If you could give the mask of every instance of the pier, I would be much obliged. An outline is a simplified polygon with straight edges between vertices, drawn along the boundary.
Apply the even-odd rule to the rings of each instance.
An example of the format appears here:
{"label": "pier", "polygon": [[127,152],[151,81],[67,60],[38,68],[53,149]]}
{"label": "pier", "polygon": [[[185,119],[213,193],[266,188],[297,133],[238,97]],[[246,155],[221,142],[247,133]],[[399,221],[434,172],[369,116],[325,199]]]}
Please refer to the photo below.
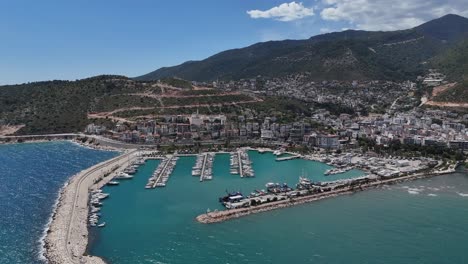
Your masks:
{"label": "pier", "polygon": [[221,222],[240,217],[256,213],[264,212],[276,209],[284,208],[292,206],[334,197],[341,195],[352,194],[356,192],[378,187],[381,186],[395,184],[407,181],[426,178],[452,173],[455,171],[455,167],[445,170],[421,172],[405,176],[401,176],[388,179],[380,179],[378,178],[374,181],[357,185],[347,185],[344,187],[334,189],[324,192],[298,196],[288,198],[252,206],[248,205],[244,207],[234,209],[203,213],[195,218],[198,222],[207,224]]}
{"label": "pier", "polygon": [[239,173],[241,178],[243,178],[244,177],[243,172],[243,165],[241,157],[241,155],[240,151],[237,151],[238,163],[239,161],[238,165],[239,163]]}
{"label": "pier", "polygon": [[173,155],[169,155],[171,156],[166,157],[154,172],[152,176],[150,177],[146,186],[144,187],[147,189],[153,189],[157,187],[165,187],[167,181],[174,168],[176,163],[177,157]]}
{"label": "pier", "polygon": [[112,159],[98,164],[80,172],[69,180],[68,183],[60,193],[60,197],[45,239],[45,255],[50,264],[75,263],[84,263],[101,264],[106,263],[98,257],[85,255],[86,248],[88,243],[88,230],[87,221],[89,209],[88,207],[89,195],[90,190],[99,188],[113,179],[115,170],[119,168],[128,166],[138,157],[135,149],[124,154]]}
{"label": "pier", "polygon": [[207,157],[206,153],[202,154],[203,156],[203,160],[200,176],[200,181],[201,183],[204,179],[204,175],[206,164]]}
{"label": "pier", "polygon": [[243,148],[238,150],[238,154],[239,160],[241,177],[254,177],[254,172],[252,168],[252,163],[250,159],[248,154],[248,150],[245,148]]}
{"label": "pier", "polygon": [[293,155],[295,156],[282,157],[276,158],[275,161],[285,161],[289,160],[298,159],[302,157],[299,155]]}
{"label": "pier", "polygon": [[[202,182],[206,180],[211,180],[212,178],[212,168],[215,154],[213,153],[202,153],[204,154],[199,154],[201,155],[203,160],[202,163],[201,169],[198,169],[200,171],[200,175],[199,176],[200,182]],[[198,163],[200,163],[200,162],[198,159],[194,168],[194,171],[197,170],[197,167],[199,167]]]}

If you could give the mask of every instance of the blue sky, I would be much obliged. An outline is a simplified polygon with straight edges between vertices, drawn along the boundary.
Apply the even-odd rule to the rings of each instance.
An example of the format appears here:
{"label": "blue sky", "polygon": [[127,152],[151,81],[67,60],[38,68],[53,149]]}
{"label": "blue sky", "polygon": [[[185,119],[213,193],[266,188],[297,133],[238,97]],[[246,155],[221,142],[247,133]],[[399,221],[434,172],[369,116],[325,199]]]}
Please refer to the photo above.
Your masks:
{"label": "blue sky", "polygon": [[306,0],[302,1],[250,0],[172,0],[168,1],[152,0],[74,0],[0,0],[0,84],[6,84],[55,79],[76,79],[102,74],[120,74],[132,77],[147,73],[160,67],[175,65],[185,61],[202,59],[226,49],[243,47],[261,41],[284,39],[300,39],[330,31],[340,31],[347,28],[374,30],[390,30],[410,27],[447,13],[468,14],[468,5],[465,0],[411,0],[409,5],[407,0]]}

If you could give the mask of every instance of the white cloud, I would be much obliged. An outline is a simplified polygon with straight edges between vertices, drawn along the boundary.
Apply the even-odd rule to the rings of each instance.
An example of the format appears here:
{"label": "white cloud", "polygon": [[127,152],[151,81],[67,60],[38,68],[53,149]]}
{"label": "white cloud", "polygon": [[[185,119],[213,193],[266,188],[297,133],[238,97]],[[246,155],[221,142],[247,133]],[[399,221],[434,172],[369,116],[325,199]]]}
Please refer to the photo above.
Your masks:
{"label": "white cloud", "polygon": [[273,19],[286,22],[300,19],[314,15],[314,11],[313,8],[308,8],[304,6],[302,2],[296,3],[295,1],[290,3],[284,3],[280,5],[264,11],[258,10],[251,10],[246,12],[250,17],[255,19],[262,18],[273,18]]}
{"label": "white cloud", "polygon": [[405,29],[414,27],[427,21],[450,13],[464,16],[468,16],[468,0],[323,0],[324,8],[321,12],[321,16],[324,20],[335,21],[344,21],[349,23],[354,27],[358,29],[369,30],[390,30]]}
{"label": "white cloud", "polygon": [[329,28],[320,28],[320,33],[329,33],[333,31]]}

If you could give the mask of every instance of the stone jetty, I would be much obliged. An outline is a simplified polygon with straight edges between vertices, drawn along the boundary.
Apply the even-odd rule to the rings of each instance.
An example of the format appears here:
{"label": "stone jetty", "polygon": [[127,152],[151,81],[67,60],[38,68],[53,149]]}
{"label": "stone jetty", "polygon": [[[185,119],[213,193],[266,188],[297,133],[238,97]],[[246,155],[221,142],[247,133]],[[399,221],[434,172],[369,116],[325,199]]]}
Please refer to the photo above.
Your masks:
{"label": "stone jetty", "polygon": [[62,190],[44,241],[45,255],[49,263],[54,264],[82,263],[97,264],[101,264],[105,263],[101,258],[92,256],[84,256],[88,242],[88,228],[87,224],[89,192],[90,190],[100,188],[112,179],[116,170],[132,163],[138,156],[136,150],[129,150],[123,154],[110,160],[98,164],[79,173],[71,178]]}
{"label": "stone jetty", "polygon": [[248,207],[220,211],[208,212],[195,217],[198,222],[208,224],[221,222],[240,217],[249,215],[292,206],[334,197],[341,195],[351,194],[360,191],[385,185],[389,185],[413,180],[425,178],[447,174],[455,172],[455,167],[441,171],[436,171],[424,173],[418,173],[406,176],[379,180],[365,184],[338,189],[326,192],[308,195],[286,199]]}

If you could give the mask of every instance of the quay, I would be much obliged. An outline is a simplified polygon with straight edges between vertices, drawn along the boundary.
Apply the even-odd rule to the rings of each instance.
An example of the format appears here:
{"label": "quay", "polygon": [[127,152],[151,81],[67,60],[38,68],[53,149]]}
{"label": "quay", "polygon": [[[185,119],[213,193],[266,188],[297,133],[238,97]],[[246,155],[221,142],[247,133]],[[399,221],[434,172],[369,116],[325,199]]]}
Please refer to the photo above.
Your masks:
{"label": "quay", "polygon": [[45,255],[49,263],[53,264],[74,263],[79,264],[83,263],[96,264],[101,264],[105,263],[101,258],[93,256],[85,255],[86,248],[88,243],[88,221],[87,221],[89,210],[88,205],[90,190],[98,189],[112,180],[117,169],[128,166],[139,157],[137,150],[130,150],[119,156],[91,167],[78,173],[69,180],[62,190],[44,241]]}
{"label": "quay", "polygon": [[220,211],[208,212],[195,217],[198,222],[208,224],[221,222],[253,214],[292,206],[334,197],[341,195],[352,194],[356,192],[385,185],[389,185],[419,179],[432,177],[451,173],[455,172],[456,165],[454,167],[443,171],[427,172],[421,172],[406,176],[397,177],[389,179],[380,179],[376,181],[363,184],[356,186],[349,186],[342,188],[320,193],[294,197],[253,206],[239,208]]}
{"label": "quay", "polygon": [[293,155],[295,156],[282,157],[276,158],[275,161],[284,161],[296,159],[301,158],[303,158],[299,155]]}
{"label": "quay", "polygon": [[205,153],[201,155],[203,155],[203,161],[201,171],[200,178],[200,182],[202,182],[204,180],[205,166],[206,168],[207,154]]}
{"label": "quay", "polygon": [[237,155],[239,167],[239,173],[241,178],[243,178],[244,177],[243,172],[243,163],[241,158],[241,154],[240,151],[237,151]]}

